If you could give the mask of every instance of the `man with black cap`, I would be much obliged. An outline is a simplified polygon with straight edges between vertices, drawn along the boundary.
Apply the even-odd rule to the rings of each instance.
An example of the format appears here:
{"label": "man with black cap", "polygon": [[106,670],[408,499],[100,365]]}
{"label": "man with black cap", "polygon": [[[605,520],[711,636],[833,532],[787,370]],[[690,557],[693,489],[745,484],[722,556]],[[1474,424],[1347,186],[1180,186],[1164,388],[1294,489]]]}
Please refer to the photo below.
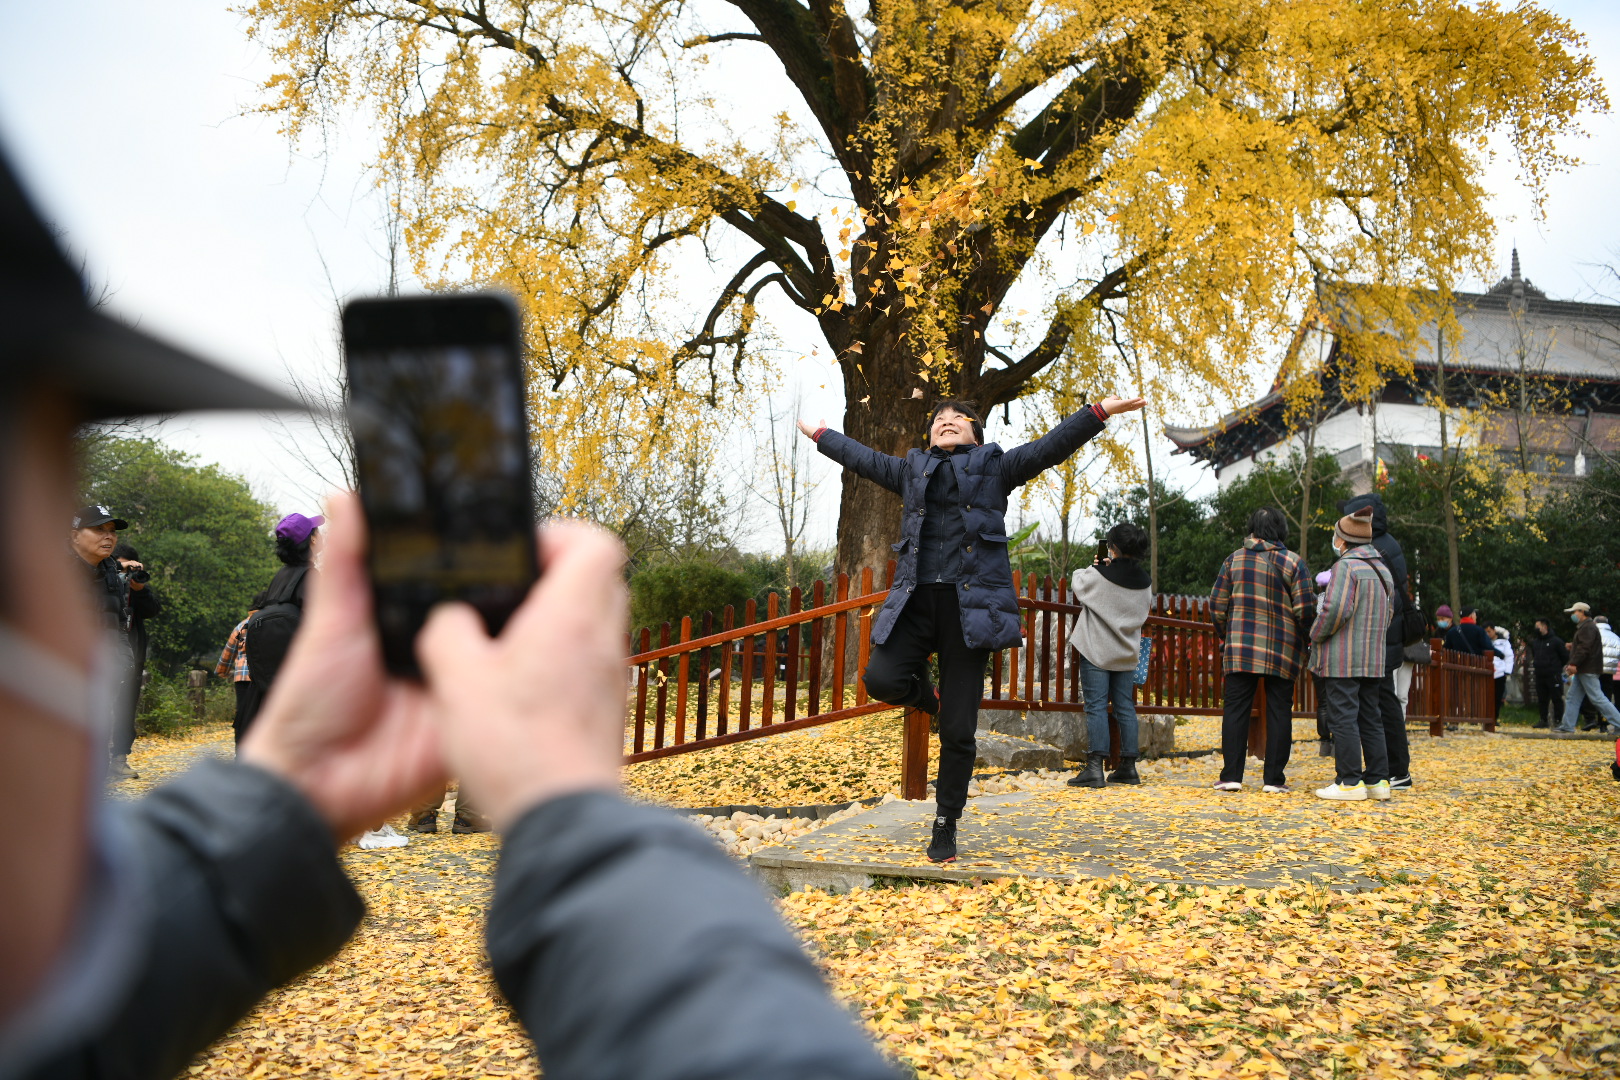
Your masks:
{"label": "man with black cap", "polygon": [[156,615],[157,603],[147,582],[125,577],[120,563],[113,557],[118,531],[128,528],[128,522],[115,516],[104,504],[82,506],[73,516],[70,532],[70,547],[87,571],[93,613],[102,634],[109,692],[103,704],[108,714],[103,718],[111,735],[109,751],[109,775],[115,779],[131,779],[137,776],[127,759],[135,738],[132,681],[139,678],[132,633],[135,619]]}
{"label": "man with black cap", "polygon": [[559,524],[540,536],[546,572],[496,640],[465,604],[437,609],[417,643],[425,679],[409,683],[386,676],[371,609],[362,514],[352,495],[335,498],[331,542],[298,640],[238,761],[207,760],[133,803],[103,805],[97,773],[108,735],[97,714],[96,635],[80,574],[60,550],[74,482],[72,432],[86,420],[202,408],[287,409],[295,403],[119,324],[88,306],[80,281],[0,161],[0,469],[0,558],[17,572],[0,593],[0,790],[30,814],[28,828],[0,829],[0,1078],[174,1077],[268,992],[333,954],[357,928],[365,908],[335,855],[338,843],[443,785],[448,765],[473,788],[505,839],[488,928],[492,969],[552,1077],[767,1077],[890,1080],[895,1075],[824,986],[815,967],[759,891],[719,850],[671,814],[620,798],[627,606],[622,547],[599,529]]}

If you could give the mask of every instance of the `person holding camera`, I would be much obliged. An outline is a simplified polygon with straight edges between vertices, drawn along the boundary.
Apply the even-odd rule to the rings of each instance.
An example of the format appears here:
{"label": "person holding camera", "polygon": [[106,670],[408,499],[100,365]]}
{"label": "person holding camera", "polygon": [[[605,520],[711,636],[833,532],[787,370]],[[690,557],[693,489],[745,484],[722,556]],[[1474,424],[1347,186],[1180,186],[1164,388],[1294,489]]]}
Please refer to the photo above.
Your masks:
{"label": "person holding camera", "polygon": [[[993,651],[1021,644],[1023,623],[1012,583],[1005,512],[1011,492],[1067,458],[1102,431],[1109,415],[1142,409],[1145,399],[1108,397],[1077,412],[1040,438],[1009,450],[985,443],[981,418],[971,403],[951,399],[936,404],[929,421],[927,449],[911,449],[903,458],[879,452],[825,426],[797,425],[825,457],[903,497],[903,511],[895,576],[886,601],[871,625],[871,654],[863,679],[872,698],[937,715],[940,740],[935,817],[926,856],[937,863],[955,860],[957,820],[964,810],[976,752],[976,729],[987,661]],[[928,658],[937,654],[941,685],[937,690],[928,679]]]}
{"label": "person holding camera", "polygon": [[0,546],[9,565],[28,568],[0,592],[0,790],[30,813],[28,827],[0,830],[0,1078],[119,1077],[148,1080],[178,1075],[265,995],[333,955],[357,929],[365,908],[336,854],[340,841],[411,805],[455,772],[472,788],[504,837],[486,941],[497,982],[531,1036],[548,1080],[675,1080],[680,1077],[893,1080],[899,1073],[880,1056],[758,887],[721,849],[674,814],[620,797],[628,606],[623,547],[601,529],[565,524],[545,529],[538,546],[545,573],[496,639],[466,605],[444,605],[415,642],[425,679],[397,680],[385,672],[365,561],[365,521],[354,496],[334,500],[331,547],[310,589],[308,619],[238,761],[209,759],[138,799],[109,804],[96,777],[107,734],[94,705],[107,695],[107,670],[92,659],[109,603],[84,604],[84,581],[110,553],[85,514],[78,515],[87,555],[77,565],[60,555],[74,479],[73,431],[86,421],[198,409],[295,410],[298,403],[176,349],[90,307],[80,280],[0,157],[0,375],[10,391],[0,397]]}
{"label": "person holding camera", "polygon": [[109,734],[109,776],[115,779],[133,779],[139,775],[128,765],[128,755],[133,745],[135,706],[139,691],[139,673],[145,651],[137,661],[133,632],[137,622],[156,614],[159,606],[149,586],[150,575],[138,561],[128,570],[114,557],[118,531],[128,527],[128,522],[115,516],[104,504],[82,506],[73,516],[70,532],[70,548],[83,566],[87,577],[96,618],[101,628],[105,663],[114,686],[106,698],[104,723]]}

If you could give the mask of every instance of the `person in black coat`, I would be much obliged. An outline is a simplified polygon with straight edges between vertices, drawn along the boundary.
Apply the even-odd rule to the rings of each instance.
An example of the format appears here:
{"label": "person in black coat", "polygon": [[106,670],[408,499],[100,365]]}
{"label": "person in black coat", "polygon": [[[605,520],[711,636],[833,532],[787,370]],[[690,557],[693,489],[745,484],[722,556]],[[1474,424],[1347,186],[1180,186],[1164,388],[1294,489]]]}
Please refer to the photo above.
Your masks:
{"label": "person in black coat", "polygon": [[[937,714],[940,739],[935,815],[927,856],[937,862],[956,858],[956,823],[964,809],[976,751],[977,717],[987,659],[992,652],[1022,643],[1022,622],[1012,581],[1005,514],[1010,492],[1067,458],[1101,431],[1109,415],[1143,408],[1145,400],[1109,397],[1068,417],[1040,439],[1007,450],[985,442],[981,419],[971,403],[955,400],[940,401],[930,416],[928,449],[912,449],[902,458],[874,450],[836,431],[799,422],[800,431],[815,441],[820,452],[853,472],[902,496],[903,508],[894,581],[871,629],[872,650],[864,678],[867,690],[876,700]],[[941,685],[937,690],[928,680],[929,655],[937,654]]]}
{"label": "person in black coat", "polygon": [[[129,632],[134,676],[131,689],[130,715],[132,719],[138,711],[144,672],[149,650],[150,632],[146,627],[146,621],[161,614],[161,606],[150,583],[150,575],[136,550],[121,540],[114,549],[113,556],[132,592],[132,605]],[[134,741],[133,722],[129,731],[130,745]],[[139,584],[143,587],[136,592],[135,584]]]}
{"label": "person in black coat", "polygon": [[92,604],[110,667],[108,678],[117,684],[105,697],[107,713],[103,720],[109,735],[108,770],[114,779],[133,779],[139,776],[127,762],[135,738],[134,723],[145,651],[143,619],[157,615],[158,603],[146,577],[127,573],[117,556],[117,533],[129,525],[102,504],[82,506],[72,517],[69,547],[88,571]]}
{"label": "person in black coat", "polygon": [[1341,515],[1350,514],[1367,507],[1372,507],[1372,544],[1378,551],[1394,579],[1391,620],[1385,639],[1385,672],[1379,690],[1380,713],[1388,757],[1390,786],[1392,790],[1410,789],[1413,785],[1410,769],[1410,748],[1406,730],[1405,702],[1412,677],[1412,666],[1404,658],[1403,622],[1405,609],[1413,603],[1408,593],[1408,570],[1401,544],[1388,530],[1387,510],[1380,496],[1374,493],[1354,497],[1338,504]]}
{"label": "person in black coat", "polygon": [[1534,624],[1534,633],[1528,640],[1539,713],[1535,728],[1548,728],[1562,718],[1564,704],[1563,669],[1568,661],[1568,649],[1564,640],[1551,630],[1550,619],[1538,618]]}

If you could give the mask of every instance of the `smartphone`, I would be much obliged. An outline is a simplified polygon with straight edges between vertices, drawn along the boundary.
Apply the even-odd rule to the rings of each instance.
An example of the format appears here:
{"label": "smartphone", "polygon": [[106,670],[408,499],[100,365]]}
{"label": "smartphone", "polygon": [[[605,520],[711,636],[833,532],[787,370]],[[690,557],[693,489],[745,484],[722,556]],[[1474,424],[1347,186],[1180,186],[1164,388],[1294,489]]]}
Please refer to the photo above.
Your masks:
{"label": "smartphone", "polygon": [[395,675],[419,676],[414,640],[434,605],[447,600],[465,601],[479,612],[491,635],[499,632],[538,576],[533,489],[517,306],[500,294],[470,293],[358,300],[344,306],[342,328],[358,486],[370,534],[368,562],[385,666]]}

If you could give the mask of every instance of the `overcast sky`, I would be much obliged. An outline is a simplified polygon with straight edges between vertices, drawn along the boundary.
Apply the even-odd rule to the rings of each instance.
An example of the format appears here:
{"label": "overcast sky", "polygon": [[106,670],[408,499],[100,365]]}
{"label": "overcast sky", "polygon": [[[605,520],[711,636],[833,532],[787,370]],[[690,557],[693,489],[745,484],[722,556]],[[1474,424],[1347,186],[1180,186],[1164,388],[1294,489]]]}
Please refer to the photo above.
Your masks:
{"label": "overcast sky", "polygon": [[[305,378],[327,377],[336,368],[335,300],[380,291],[387,279],[377,202],[360,169],[367,144],[362,132],[320,157],[293,153],[271,120],[242,115],[270,68],[225,3],[208,0],[181,5],[60,0],[47,4],[0,0],[6,34],[0,44],[0,137],[44,210],[122,317],[265,381],[280,381],[290,369]],[[1620,263],[1620,122],[1612,115],[1588,118],[1589,141],[1565,149],[1584,159],[1581,167],[1552,181],[1546,222],[1534,222],[1509,160],[1499,162],[1490,176],[1500,227],[1500,264],[1516,241],[1528,276],[1555,298],[1587,299],[1601,286],[1602,265]],[[255,416],[197,416],[169,422],[162,437],[244,477],[281,511],[309,511],[326,487],[280,447],[286,432]],[[1610,0],[1555,0],[1546,4],[1585,32],[1611,95],[1620,93],[1620,5]],[[822,363],[799,368],[809,416],[842,414],[837,384]],[[831,542],[836,512],[837,479],[827,475],[812,542]],[[1178,468],[1173,479],[1214,490],[1207,471]],[[757,547],[777,547],[761,506]]]}

